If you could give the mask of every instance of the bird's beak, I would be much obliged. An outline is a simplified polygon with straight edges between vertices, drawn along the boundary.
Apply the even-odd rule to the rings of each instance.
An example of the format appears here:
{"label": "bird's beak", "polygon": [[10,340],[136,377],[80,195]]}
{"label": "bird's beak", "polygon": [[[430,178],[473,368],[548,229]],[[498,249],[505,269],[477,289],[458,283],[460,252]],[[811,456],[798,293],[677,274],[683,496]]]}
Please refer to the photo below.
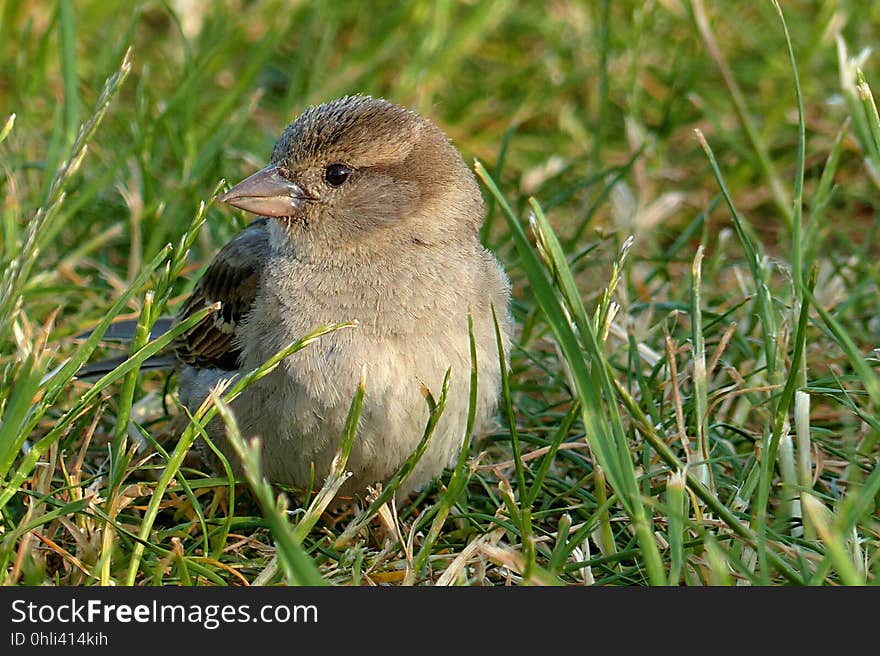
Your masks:
{"label": "bird's beak", "polygon": [[220,201],[261,216],[282,217],[297,216],[307,199],[301,187],[282,176],[277,166],[273,164],[255,173],[233,187],[219,198]]}

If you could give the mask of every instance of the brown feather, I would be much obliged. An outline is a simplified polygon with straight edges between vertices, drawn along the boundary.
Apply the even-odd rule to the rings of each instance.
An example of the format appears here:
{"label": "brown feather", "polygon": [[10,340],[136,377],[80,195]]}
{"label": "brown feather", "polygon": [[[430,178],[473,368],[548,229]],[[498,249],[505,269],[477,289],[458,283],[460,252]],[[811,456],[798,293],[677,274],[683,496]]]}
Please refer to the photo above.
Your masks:
{"label": "brown feather", "polygon": [[253,222],[219,251],[177,316],[177,321],[182,321],[197,311],[216,302],[222,303],[220,309],[206,318],[176,339],[173,345],[177,358],[184,363],[195,366],[231,370],[236,368],[240,350],[237,340],[237,329],[251,308],[258,289],[269,246],[268,219],[262,218]]}

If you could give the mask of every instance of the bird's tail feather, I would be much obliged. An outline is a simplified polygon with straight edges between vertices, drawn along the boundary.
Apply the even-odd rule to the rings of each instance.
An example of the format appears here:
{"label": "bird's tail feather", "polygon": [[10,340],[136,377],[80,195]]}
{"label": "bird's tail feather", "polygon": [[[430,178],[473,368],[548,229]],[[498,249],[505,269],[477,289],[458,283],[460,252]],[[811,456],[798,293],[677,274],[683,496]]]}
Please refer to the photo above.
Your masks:
{"label": "bird's tail feather", "polygon": [[[129,342],[133,340],[138,323],[137,319],[127,319],[112,322],[102,337],[102,341],[112,341]],[[155,339],[168,331],[173,324],[174,318],[164,316],[157,319],[150,332],[149,339]],[[93,331],[89,330],[76,336],[82,339],[86,339],[92,335]]]}
{"label": "bird's tail feather", "polygon": [[[96,378],[111,372],[128,359],[128,354],[105,359],[84,365],[77,373],[78,378]],[[102,337],[102,341],[129,342],[133,340],[139,320],[120,320],[112,323]],[[141,366],[141,370],[158,370],[174,368],[176,361],[174,355],[158,354],[147,359]],[[148,339],[155,339],[168,331],[173,323],[173,317],[161,317],[155,322]],[[88,331],[76,336],[82,339],[88,338],[94,331]]]}
{"label": "bird's tail feather", "polygon": [[[77,373],[77,378],[93,378],[100,377],[113,371],[128,359],[129,355],[123,355],[102,360],[84,365]],[[171,355],[157,355],[149,358],[143,362],[140,368],[142,370],[170,370],[174,368],[176,361],[175,357]]]}

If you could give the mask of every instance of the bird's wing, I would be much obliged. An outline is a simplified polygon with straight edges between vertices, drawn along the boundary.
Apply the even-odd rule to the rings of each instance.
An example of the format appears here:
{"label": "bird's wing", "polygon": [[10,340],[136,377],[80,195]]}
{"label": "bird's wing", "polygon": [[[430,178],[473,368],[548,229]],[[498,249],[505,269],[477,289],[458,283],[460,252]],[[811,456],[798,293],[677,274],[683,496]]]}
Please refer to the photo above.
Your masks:
{"label": "bird's wing", "polygon": [[173,345],[177,359],[193,366],[234,370],[241,351],[237,339],[237,332],[242,320],[250,310],[260,284],[262,269],[266,262],[269,248],[267,219],[263,218],[251,223],[219,251],[177,316],[177,321],[181,321],[200,309],[217,302],[221,304],[220,308],[177,338]]}

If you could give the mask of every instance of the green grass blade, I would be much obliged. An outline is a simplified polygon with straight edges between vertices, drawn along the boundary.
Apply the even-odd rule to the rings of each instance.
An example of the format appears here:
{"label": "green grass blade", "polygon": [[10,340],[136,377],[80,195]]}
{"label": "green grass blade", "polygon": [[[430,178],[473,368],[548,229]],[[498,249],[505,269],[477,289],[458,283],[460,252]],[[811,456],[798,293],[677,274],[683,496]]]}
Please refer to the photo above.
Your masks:
{"label": "green grass blade", "polygon": [[230,407],[216,392],[212,392],[211,399],[213,406],[224,422],[227,438],[241,460],[244,474],[268,521],[277,545],[277,552],[283,565],[288,583],[292,585],[308,585],[315,586],[324,585],[323,578],[311,558],[306,554],[287,520],[285,503],[275,499],[270,483],[263,476],[261,464],[261,451],[259,437],[246,442],[242,437]]}
{"label": "green grass blade", "polygon": [[[602,386],[601,391],[593,385],[593,375],[587,367],[581,348],[547,277],[528,239],[506,200],[481,164],[477,161],[475,168],[478,175],[494,195],[506,218],[535,296],[562,348],[581,402],[583,419],[591,447],[632,520],[647,562],[649,578],[654,584],[662,584],[665,579],[658,550],[648,524],[648,518],[643,507],[633,465],[614,400],[616,396],[603,361],[603,356],[589,322],[565,260],[552,259],[565,298],[575,307],[574,317],[587,350],[596,360],[594,367]],[[543,235],[556,252],[561,252],[561,248],[538,206],[533,201],[532,206],[541,225]],[[606,412],[612,416],[611,427],[605,422]],[[602,404],[602,397],[608,402]]]}
{"label": "green grass blade", "polygon": [[[144,549],[144,544],[148,539],[157,515],[162,498],[173,477],[178,470],[198,434],[219,411],[215,405],[204,404],[181,436],[171,456],[156,485],[156,490],[143,516],[138,533],[139,541],[132,552],[126,581],[126,585],[134,585]],[[222,399],[226,404],[230,403],[250,385],[267,375],[287,357],[308,346],[321,337],[340,329],[352,327],[351,323],[324,325],[279,351],[259,367],[238,378],[223,395]],[[199,320],[204,317],[197,312],[193,317],[199,316]]]}

